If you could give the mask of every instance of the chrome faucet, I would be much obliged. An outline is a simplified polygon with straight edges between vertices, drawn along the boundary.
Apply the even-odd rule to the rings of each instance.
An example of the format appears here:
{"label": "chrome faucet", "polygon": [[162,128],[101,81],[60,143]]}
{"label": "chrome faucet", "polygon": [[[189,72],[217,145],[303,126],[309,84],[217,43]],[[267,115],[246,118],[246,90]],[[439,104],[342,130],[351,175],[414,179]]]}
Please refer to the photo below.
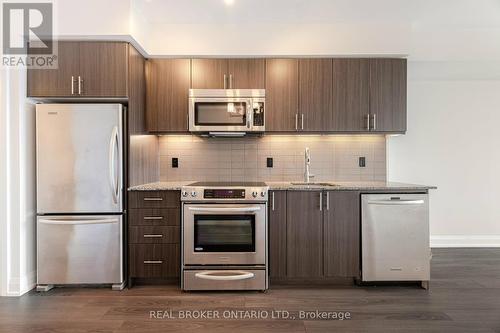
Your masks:
{"label": "chrome faucet", "polygon": [[310,173],[310,166],[311,160],[310,155],[310,151],[308,147],[307,148],[306,146],[304,155],[305,161],[305,162],[304,182],[307,183],[311,182],[310,181],[310,178],[314,177],[314,175]]}

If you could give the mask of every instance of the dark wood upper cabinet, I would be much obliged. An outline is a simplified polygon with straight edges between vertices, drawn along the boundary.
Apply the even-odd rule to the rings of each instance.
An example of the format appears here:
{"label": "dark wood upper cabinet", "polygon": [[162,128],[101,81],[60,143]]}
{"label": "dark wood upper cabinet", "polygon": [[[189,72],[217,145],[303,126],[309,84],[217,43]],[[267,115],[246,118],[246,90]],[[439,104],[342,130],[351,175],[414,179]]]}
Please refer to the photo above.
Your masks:
{"label": "dark wood upper cabinet", "polygon": [[58,49],[58,69],[28,69],[28,97],[128,97],[128,43],[120,42],[59,42]]}
{"label": "dark wood upper cabinet", "polygon": [[127,97],[127,44],[120,42],[80,42],[80,63],[81,93],[82,96],[91,97],[106,97],[110,96],[117,97]]}
{"label": "dark wood upper cabinet", "polygon": [[145,96],[146,92],[145,83],[145,66],[146,60],[130,43],[128,46],[129,57],[128,66],[128,107],[127,111],[128,115],[128,120],[129,134],[133,135],[136,134],[146,134],[145,113]]}
{"label": "dark wood upper cabinet", "polygon": [[30,97],[69,97],[74,96],[77,92],[77,85],[76,81],[79,74],[79,54],[80,50],[79,46],[80,42],[68,42],[58,42],[58,69],[35,69],[29,68],[27,72],[27,95]]}
{"label": "dark wood upper cabinet", "polygon": [[326,277],[359,277],[360,267],[359,257],[360,239],[360,196],[359,192],[341,191],[329,191],[325,192],[324,227],[324,272]]}
{"label": "dark wood upper cabinet", "polygon": [[371,116],[371,130],[378,132],[406,132],[406,112],[407,90],[407,59],[370,59],[370,110]]}
{"label": "dark wood upper cabinet", "polygon": [[322,192],[318,191],[287,191],[287,276],[290,278],[318,278],[323,276],[323,214],[320,202],[322,197]]}
{"label": "dark wood upper cabinet", "polygon": [[298,129],[296,126],[298,121],[297,117],[298,101],[299,59],[266,59],[266,66],[265,84],[266,88],[266,131],[294,131]]}
{"label": "dark wood upper cabinet", "polygon": [[228,79],[227,68],[227,59],[192,59],[192,66],[191,75],[192,80],[191,87],[194,89],[221,89],[226,88],[227,83]]}
{"label": "dark wood upper cabinet", "polygon": [[286,277],[287,245],[287,195],[287,191],[270,191],[269,214],[269,273],[271,278],[278,279],[282,279]]}
{"label": "dark wood upper cabinet", "polygon": [[299,129],[306,131],[329,131],[332,123],[332,59],[299,59]]}
{"label": "dark wood upper cabinet", "polygon": [[251,58],[253,59],[192,59],[192,89],[265,89],[265,59]]}
{"label": "dark wood upper cabinet", "polygon": [[229,75],[228,82],[229,89],[265,89],[265,59],[257,58],[252,59],[228,59],[228,66],[227,75]]}
{"label": "dark wood upper cabinet", "polygon": [[188,132],[188,95],[190,83],[190,59],[151,59],[147,61],[146,70],[146,109],[147,129],[151,132]]}
{"label": "dark wood upper cabinet", "polygon": [[368,59],[333,59],[332,66],[332,88],[333,92],[332,113],[332,120],[329,131],[351,132],[368,131],[369,129],[367,122],[369,119],[369,84],[370,64]]}

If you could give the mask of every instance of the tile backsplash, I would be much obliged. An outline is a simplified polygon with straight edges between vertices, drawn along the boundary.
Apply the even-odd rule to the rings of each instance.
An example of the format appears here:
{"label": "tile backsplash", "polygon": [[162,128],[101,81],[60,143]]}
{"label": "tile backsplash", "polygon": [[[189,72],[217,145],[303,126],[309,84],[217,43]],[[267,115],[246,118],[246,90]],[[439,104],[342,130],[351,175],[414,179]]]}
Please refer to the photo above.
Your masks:
{"label": "tile backsplash", "polygon": [[[206,180],[219,181],[302,181],[304,171],[304,149],[309,146],[311,154],[311,173],[316,176],[311,181],[386,181],[386,141],[384,136],[326,135],[271,135],[260,137],[234,138],[205,138],[189,135],[168,135],[159,137],[160,165],[160,181]],[[359,167],[358,161],[363,155],[366,159],[366,167]],[[273,168],[266,167],[267,157],[273,157]],[[172,158],[178,158],[178,168],[172,168]]]}

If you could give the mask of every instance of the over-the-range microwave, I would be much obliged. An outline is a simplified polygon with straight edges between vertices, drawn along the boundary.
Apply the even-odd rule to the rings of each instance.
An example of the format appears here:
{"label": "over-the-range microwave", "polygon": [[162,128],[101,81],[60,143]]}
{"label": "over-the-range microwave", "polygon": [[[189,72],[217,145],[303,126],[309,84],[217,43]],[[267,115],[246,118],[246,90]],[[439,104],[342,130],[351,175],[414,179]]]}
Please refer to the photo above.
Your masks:
{"label": "over-the-range microwave", "polygon": [[257,133],[265,131],[265,89],[189,89],[189,131],[198,134],[204,134],[212,136],[242,136],[248,133]]}

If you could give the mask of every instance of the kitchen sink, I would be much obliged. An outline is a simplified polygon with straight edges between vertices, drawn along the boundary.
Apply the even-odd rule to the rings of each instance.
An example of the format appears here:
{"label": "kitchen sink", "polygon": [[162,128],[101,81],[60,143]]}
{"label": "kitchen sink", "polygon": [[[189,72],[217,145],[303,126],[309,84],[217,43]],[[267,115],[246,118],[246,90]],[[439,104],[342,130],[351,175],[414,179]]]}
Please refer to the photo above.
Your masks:
{"label": "kitchen sink", "polygon": [[304,186],[302,185],[313,186],[340,186],[338,185],[333,183],[321,182],[307,182],[309,183],[303,182],[293,182],[290,184],[295,185],[299,185]]}

